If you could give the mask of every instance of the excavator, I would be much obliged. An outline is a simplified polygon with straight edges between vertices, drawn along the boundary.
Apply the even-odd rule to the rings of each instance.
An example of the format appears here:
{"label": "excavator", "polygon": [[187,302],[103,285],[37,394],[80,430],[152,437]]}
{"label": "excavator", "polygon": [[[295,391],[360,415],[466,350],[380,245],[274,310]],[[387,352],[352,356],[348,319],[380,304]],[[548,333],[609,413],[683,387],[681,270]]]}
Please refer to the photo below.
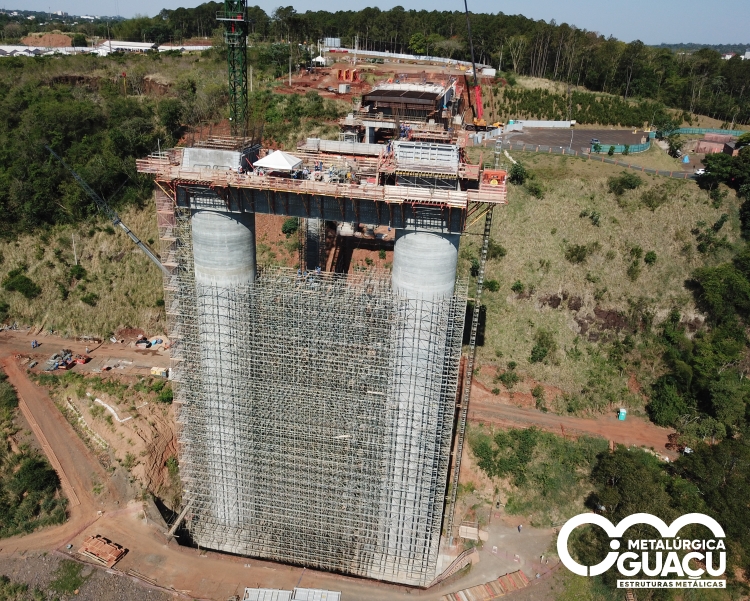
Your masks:
{"label": "excavator", "polygon": [[488,125],[483,113],[483,103],[481,89],[477,75],[470,23],[470,19],[467,0],[464,0],[466,18],[472,65],[473,87],[468,85],[467,79],[467,87],[469,102],[472,112],[473,117],[472,124],[465,127],[469,129],[476,131],[484,131],[504,126],[503,122],[495,122]]}

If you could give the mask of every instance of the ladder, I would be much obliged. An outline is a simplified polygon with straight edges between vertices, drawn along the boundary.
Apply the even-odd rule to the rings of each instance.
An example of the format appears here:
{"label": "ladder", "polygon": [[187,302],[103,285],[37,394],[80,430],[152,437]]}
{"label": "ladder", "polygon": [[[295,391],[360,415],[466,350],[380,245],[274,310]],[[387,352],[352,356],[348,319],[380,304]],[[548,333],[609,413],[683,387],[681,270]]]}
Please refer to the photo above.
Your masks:
{"label": "ladder", "polygon": [[449,540],[452,536],[452,532],[460,472],[461,460],[464,442],[469,403],[470,399],[476,351],[476,341],[481,309],[481,298],[492,223],[493,205],[487,205],[485,216],[485,224],[476,283],[476,291],[470,331],[469,348],[465,367],[464,380],[461,401],[459,407],[459,416],[457,426],[453,475],[451,485],[449,507],[447,519],[446,535]]}

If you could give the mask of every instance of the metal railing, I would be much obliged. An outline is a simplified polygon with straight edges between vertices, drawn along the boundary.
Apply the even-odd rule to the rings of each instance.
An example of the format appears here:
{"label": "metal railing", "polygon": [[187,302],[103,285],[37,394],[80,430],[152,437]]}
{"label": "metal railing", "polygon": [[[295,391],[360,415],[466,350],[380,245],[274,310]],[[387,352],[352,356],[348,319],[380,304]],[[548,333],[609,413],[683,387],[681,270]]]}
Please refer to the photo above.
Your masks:
{"label": "metal railing", "polygon": [[381,186],[369,184],[343,184],[269,176],[258,176],[251,174],[240,174],[226,170],[221,170],[174,167],[162,158],[149,158],[136,160],[138,172],[155,174],[159,180],[189,182],[212,186],[245,188],[273,192],[286,192],[296,194],[361,199],[393,204],[414,203],[465,209],[469,202],[475,202],[493,204],[507,204],[507,191],[504,185],[491,190],[476,190],[460,191],[418,188],[405,186]]}

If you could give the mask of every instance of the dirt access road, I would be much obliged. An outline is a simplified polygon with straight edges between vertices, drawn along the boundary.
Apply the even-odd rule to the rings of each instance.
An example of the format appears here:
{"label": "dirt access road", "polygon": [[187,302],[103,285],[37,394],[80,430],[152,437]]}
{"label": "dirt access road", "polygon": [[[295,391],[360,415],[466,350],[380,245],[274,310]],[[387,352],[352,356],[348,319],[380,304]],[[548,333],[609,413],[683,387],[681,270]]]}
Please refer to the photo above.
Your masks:
{"label": "dirt access road", "polygon": [[[473,571],[464,579],[425,591],[374,582],[275,563],[227,555],[179,546],[174,540],[168,541],[161,526],[146,518],[142,501],[134,500],[119,508],[117,494],[107,476],[54,405],[46,391],[31,382],[14,357],[4,357],[0,362],[38,428],[37,434],[46,453],[66,484],[64,489],[71,499],[68,522],[23,536],[1,540],[0,557],[17,558],[27,553],[56,551],[73,556],[88,535],[100,534],[124,546],[129,551],[114,569],[119,575],[137,580],[145,589],[159,587],[185,598],[223,600],[235,594],[241,595],[245,587],[266,587],[290,590],[296,586],[342,591],[344,597],[352,601],[406,601],[415,597],[428,601],[436,601],[447,592],[495,578],[509,570],[506,564],[487,561],[480,571]],[[95,498],[93,492],[94,480],[106,483],[111,490]],[[528,566],[539,551],[535,547],[528,557],[522,556],[521,567]],[[71,552],[66,549],[67,543],[72,545]]]}
{"label": "dirt access road", "polygon": [[[114,487],[96,460],[54,405],[46,391],[32,383],[13,355],[30,350],[30,337],[22,333],[0,333],[0,360],[34,423],[42,446],[66,483],[65,490],[71,498],[68,523],[23,536],[0,541],[0,556],[17,557],[31,551],[66,551],[65,546],[72,543],[74,552],[86,536],[100,534],[124,546],[129,551],[116,567],[117,572],[136,578],[148,589],[152,584],[187,598],[223,600],[242,591],[246,586],[291,589],[298,586],[342,591],[344,597],[352,601],[392,601],[418,598],[427,601],[437,601],[443,594],[492,579],[508,571],[503,565],[485,561],[481,570],[473,570],[464,578],[440,587],[422,591],[274,563],[181,547],[174,541],[167,541],[162,527],[146,519],[141,501],[132,501],[123,507]],[[472,419],[512,426],[537,426],[557,433],[562,422],[568,432],[600,435],[624,444],[644,444],[659,449],[657,440],[666,439],[666,430],[653,438],[638,438],[651,427],[640,419],[608,424],[606,419],[590,420],[557,416],[497,403],[488,392],[475,385],[470,412]],[[105,345],[100,349],[94,349],[94,354],[105,351],[138,358],[143,364],[165,365],[166,353],[146,353],[118,345]],[[48,336],[40,338],[44,354],[65,347],[80,351],[82,346],[65,339]],[[95,498],[93,492],[94,480],[106,484],[108,491]],[[522,567],[534,559],[519,549]],[[510,543],[507,548],[512,554],[517,546]]]}
{"label": "dirt access road", "polygon": [[674,430],[659,427],[641,418],[630,416],[624,421],[620,421],[612,414],[589,419],[541,412],[535,409],[522,407],[503,402],[480,384],[475,381],[472,386],[472,391],[468,419],[475,423],[490,423],[508,427],[525,427],[536,426],[541,429],[557,434],[598,436],[622,445],[652,448],[658,453],[671,459],[676,457],[675,453],[666,449],[665,445],[669,442],[668,437]]}
{"label": "dirt access road", "polygon": [[[29,535],[2,540],[2,552],[12,552],[16,549],[54,548],[63,544],[98,519],[98,512],[115,508],[119,499],[115,490],[109,484],[109,477],[57,408],[45,390],[32,383],[13,357],[5,357],[0,361],[11,384],[16,388],[22,411],[43,449],[58,473],[69,501],[68,510],[69,520],[61,526],[40,530]],[[95,500],[93,496],[94,483],[103,484],[107,489]]]}

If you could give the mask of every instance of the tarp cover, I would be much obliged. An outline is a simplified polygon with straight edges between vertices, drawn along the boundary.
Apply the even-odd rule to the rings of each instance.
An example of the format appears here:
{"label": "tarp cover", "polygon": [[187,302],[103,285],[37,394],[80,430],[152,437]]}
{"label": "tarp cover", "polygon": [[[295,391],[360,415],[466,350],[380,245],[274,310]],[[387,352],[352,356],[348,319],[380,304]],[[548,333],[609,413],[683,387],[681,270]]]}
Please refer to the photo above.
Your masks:
{"label": "tarp cover", "polygon": [[304,162],[300,159],[283,151],[277,150],[254,163],[254,167],[259,167],[276,171],[290,171],[299,167]]}

